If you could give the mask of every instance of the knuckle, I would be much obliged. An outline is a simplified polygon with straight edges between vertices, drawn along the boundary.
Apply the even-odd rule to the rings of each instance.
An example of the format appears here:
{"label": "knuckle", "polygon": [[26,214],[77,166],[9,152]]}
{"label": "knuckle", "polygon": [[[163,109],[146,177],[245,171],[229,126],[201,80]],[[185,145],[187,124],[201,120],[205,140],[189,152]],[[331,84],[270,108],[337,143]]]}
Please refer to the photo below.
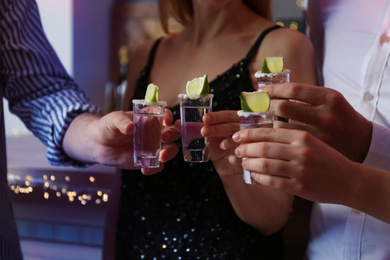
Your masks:
{"label": "knuckle", "polygon": [[301,88],[300,84],[296,83],[291,83],[287,86],[289,86],[289,92],[290,96],[296,97],[294,96],[297,96],[302,90],[302,86]]}
{"label": "knuckle", "polygon": [[260,172],[263,173],[268,173],[269,171],[269,165],[268,161],[264,158],[260,158],[256,161],[258,161],[257,167]]}

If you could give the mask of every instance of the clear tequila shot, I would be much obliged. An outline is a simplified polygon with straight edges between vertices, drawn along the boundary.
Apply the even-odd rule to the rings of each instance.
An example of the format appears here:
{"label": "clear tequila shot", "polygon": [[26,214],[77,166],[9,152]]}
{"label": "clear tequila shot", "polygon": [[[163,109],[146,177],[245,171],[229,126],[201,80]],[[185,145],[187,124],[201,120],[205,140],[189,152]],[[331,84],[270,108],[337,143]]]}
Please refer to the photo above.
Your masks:
{"label": "clear tequila shot", "polygon": [[[287,69],[285,69],[281,72],[273,73],[263,73],[259,71],[255,73],[255,77],[257,78],[258,86],[259,87],[264,86],[262,85],[279,84],[286,83],[290,82],[290,75],[291,71]],[[280,121],[286,122],[290,122],[290,120],[286,118],[280,117],[276,118]]]}
{"label": "clear tequila shot", "polygon": [[281,72],[273,73],[263,73],[260,71],[259,71],[255,73],[255,77],[257,78],[258,86],[259,87],[263,86],[264,85],[274,84],[278,84],[290,82],[290,75],[291,71],[287,69],[285,69]]}
{"label": "clear tequila shot", "polygon": [[[272,111],[262,112],[245,112],[241,110],[237,112],[237,113],[239,117],[240,127],[241,130],[245,129],[254,128],[273,128],[274,117],[274,113]],[[256,183],[251,176],[251,172],[247,170],[243,170],[243,178],[245,182],[245,183],[250,184],[257,184]],[[247,159],[248,158],[243,158],[243,160]]]}
{"label": "clear tequila shot", "polygon": [[134,162],[135,166],[145,168],[157,168],[161,165],[159,160],[161,148],[161,135],[163,124],[164,111],[167,103],[163,101],[157,102],[146,102],[143,100],[133,100],[133,121],[135,125],[133,135],[134,141],[133,145],[134,149]]}
{"label": "clear tequila shot", "polygon": [[183,156],[186,162],[205,162],[209,160],[209,137],[203,137],[200,132],[204,124],[202,119],[205,114],[212,111],[212,103],[213,95],[211,94],[199,95],[179,94],[180,103],[181,123],[181,132]]}

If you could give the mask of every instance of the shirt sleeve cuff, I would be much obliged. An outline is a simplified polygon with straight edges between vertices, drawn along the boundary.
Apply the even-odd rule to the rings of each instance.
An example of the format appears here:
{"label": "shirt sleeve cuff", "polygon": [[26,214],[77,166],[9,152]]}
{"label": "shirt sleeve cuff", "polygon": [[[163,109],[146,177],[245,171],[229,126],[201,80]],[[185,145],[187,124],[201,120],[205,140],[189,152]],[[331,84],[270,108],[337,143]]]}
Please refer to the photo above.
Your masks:
{"label": "shirt sleeve cuff", "polygon": [[87,104],[82,106],[75,110],[71,110],[67,112],[66,116],[63,122],[63,126],[60,129],[62,130],[57,132],[51,142],[48,143],[46,156],[50,165],[57,166],[71,166],[81,168],[87,167],[91,165],[86,163],[75,160],[68,156],[64,151],[62,146],[62,142],[64,138],[67,129],[74,118],[83,113],[88,112],[101,113],[100,108],[93,105]]}
{"label": "shirt sleeve cuff", "polygon": [[373,123],[373,128],[372,137],[368,153],[363,163],[367,165],[386,170],[390,170],[390,129],[380,125]]}

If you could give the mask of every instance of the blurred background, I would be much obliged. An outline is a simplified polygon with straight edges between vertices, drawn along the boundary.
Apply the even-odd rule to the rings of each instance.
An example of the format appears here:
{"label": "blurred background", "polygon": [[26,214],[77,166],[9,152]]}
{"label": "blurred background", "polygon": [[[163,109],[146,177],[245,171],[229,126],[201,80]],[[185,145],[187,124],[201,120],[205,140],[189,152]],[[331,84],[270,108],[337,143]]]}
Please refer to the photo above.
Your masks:
{"label": "blurred background", "polygon": [[[18,118],[8,112],[7,102],[5,102],[6,133],[9,167],[8,176],[15,207],[15,213],[22,242],[22,247],[26,260],[41,259],[59,260],[78,259],[101,259],[101,248],[103,240],[103,229],[106,206],[109,199],[109,190],[114,168],[97,166],[81,169],[48,166],[45,156],[45,147],[31,135]],[[122,95],[125,87],[126,66],[131,48],[146,39],[162,36],[163,32],[159,24],[156,0],[37,0],[44,29],[50,41],[68,72],[90,97],[92,102],[101,107],[102,111],[107,112],[120,108]],[[304,0],[273,0],[273,12],[274,22],[286,27],[304,32],[306,23],[304,14],[306,5]],[[298,243],[297,250],[301,249]],[[294,259],[291,254],[289,259]]]}

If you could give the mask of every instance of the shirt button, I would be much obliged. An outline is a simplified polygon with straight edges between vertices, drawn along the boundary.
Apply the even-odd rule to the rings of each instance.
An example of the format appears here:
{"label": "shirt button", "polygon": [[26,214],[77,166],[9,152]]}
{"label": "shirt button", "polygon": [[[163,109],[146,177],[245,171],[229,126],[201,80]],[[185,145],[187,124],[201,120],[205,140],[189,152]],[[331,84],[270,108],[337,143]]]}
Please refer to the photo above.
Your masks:
{"label": "shirt button", "polygon": [[356,209],[351,209],[351,212],[355,214],[359,214],[362,212]]}
{"label": "shirt button", "polygon": [[388,35],[384,34],[382,34],[380,38],[380,42],[382,43],[386,43],[390,41],[390,37]]}
{"label": "shirt button", "polygon": [[373,100],[374,96],[370,93],[369,92],[365,92],[364,95],[364,99],[365,101],[369,101]]}

